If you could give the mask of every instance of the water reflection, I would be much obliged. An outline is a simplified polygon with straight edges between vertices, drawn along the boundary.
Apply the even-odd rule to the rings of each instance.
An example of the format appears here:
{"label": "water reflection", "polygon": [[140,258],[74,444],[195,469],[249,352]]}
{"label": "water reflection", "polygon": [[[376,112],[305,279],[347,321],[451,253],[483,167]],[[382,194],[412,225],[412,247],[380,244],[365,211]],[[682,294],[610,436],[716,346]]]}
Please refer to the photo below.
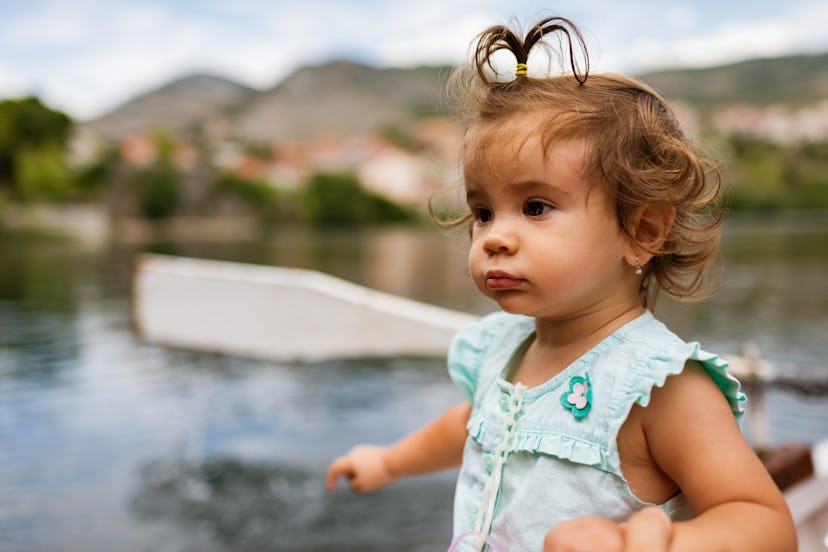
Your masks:
{"label": "water reflection", "polygon": [[196,550],[317,551],[342,550],[441,550],[450,538],[451,492],[454,486],[448,477],[428,477],[394,486],[372,496],[357,496],[347,492],[327,493],[319,483],[319,473],[268,463],[245,462],[231,458],[220,458],[192,464],[163,461],[149,462],[141,467],[138,491],[132,500],[132,507],[139,519],[177,524],[187,537],[187,548]]}
{"label": "water reflection", "polygon": [[[325,494],[323,473],[328,460],[357,441],[389,442],[423,423],[459,399],[440,359],[393,359],[291,365],[156,348],[136,342],[129,329],[129,272],[138,246],[118,245],[89,249],[63,242],[6,235],[0,239],[0,550],[201,550],[439,550],[446,547],[450,522],[452,474],[407,482],[366,498],[344,491]],[[825,338],[828,333],[828,296],[826,284],[828,221],[771,229],[761,222],[731,221],[725,237],[725,273],[719,293],[705,305],[659,304],[660,315],[684,337],[700,339],[708,349],[732,353],[751,340],[786,372],[826,379]],[[434,231],[387,228],[380,231],[322,233],[288,228],[256,242],[228,244],[158,244],[150,250],[193,256],[318,269],[380,290],[479,314],[494,308],[475,291],[465,272],[465,236],[447,238]],[[825,399],[772,388],[766,393],[772,442],[828,439],[828,406]]]}
{"label": "water reflection", "polygon": [[719,288],[711,299],[698,305],[683,305],[665,302],[661,313],[670,326],[686,337],[702,340],[710,349],[739,354],[747,343],[755,344],[762,354],[787,373],[823,377],[828,369],[824,363],[824,336],[828,334],[828,250],[825,246],[828,235],[828,219],[815,217],[812,221],[806,217],[797,224],[789,221],[771,225],[752,219],[732,221],[726,229],[723,242],[724,270]]}

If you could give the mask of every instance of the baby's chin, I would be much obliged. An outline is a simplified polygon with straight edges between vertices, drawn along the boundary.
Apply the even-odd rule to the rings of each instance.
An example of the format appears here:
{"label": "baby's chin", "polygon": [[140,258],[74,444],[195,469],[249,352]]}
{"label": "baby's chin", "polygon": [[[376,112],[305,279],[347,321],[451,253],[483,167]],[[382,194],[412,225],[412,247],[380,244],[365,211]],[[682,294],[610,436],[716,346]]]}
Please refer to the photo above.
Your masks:
{"label": "baby's chin", "polygon": [[524,305],[517,305],[515,301],[511,301],[507,298],[502,297],[499,299],[491,297],[491,294],[485,294],[499,306],[502,311],[511,314],[529,316],[533,316],[536,314]]}

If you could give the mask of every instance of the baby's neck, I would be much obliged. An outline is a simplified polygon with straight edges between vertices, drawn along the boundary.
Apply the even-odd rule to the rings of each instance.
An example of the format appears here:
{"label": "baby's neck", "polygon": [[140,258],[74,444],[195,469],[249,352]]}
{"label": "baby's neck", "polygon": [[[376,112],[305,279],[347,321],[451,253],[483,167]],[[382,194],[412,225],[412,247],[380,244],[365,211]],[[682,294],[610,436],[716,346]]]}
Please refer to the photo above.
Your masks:
{"label": "baby's neck", "polygon": [[564,320],[536,319],[536,330],[534,338],[509,371],[507,378],[514,383],[520,383],[530,388],[544,383],[565,369],[589,350],[624,325],[642,314],[645,309],[638,303],[631,303],[584,314]]}
{"label": "baby's neck", "polygon": [[554,349],[576,347],[580,344],[586,344],[584,352],[625,324],[643,314],[644,308],[638,303],[622,304],[616,306],[563,319],[549,319],[537,318],[535,323],[538,343],[541,347]]}

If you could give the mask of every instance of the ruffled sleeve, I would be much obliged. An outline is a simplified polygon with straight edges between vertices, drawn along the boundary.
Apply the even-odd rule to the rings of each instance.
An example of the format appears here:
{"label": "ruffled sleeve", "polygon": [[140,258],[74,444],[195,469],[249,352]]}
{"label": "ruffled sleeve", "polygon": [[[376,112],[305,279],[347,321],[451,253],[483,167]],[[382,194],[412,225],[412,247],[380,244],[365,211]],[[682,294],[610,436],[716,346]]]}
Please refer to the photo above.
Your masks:
{"label": "ruffled sleeve", "polygon": [[725,360],[714,354],[702,350],[698,342],[691,342],[654,353],[648,360],[645,373],[640,375],[633,390],[637,403],[646,406],[649,402],[652,388],[663,386],[667,377],[681,372],[688,360],[697,361],[707,372],[716,384],[728,402],[733,413],[737,420],[741,420],[743,414],[746,397],[741,391],[740,383],[728,370],[729,365]]}
{"label": "ruffled sleeve", "polygon": [[687,344],[690,349],[689,359],[698,361],[706,370],[722,392],[729,403],[732,411],[737,420],[740,421],[744,413],[744,405],[747,400],[746,396],[741,390],[740,382],[728,370],[729,366],[728,362],[714,354],[701,350],[698,343],[691,343]]}
{"label": "ruffled sleeve", "polygon": [[452,339],[447,356],[448,370],[451,379],[469,401],[473,402],[477,389],[480,370],[483,360],[495,337],[499,335],[506,321],[505,314],[499,312],[488,315],[481,319],[470,323],[463,327]]}
{"label": "ruffled sleeve", "polygon": [[620,382],[620,392],[614,397],[608,409],[608,440],[610,444],[609,465],[612,471],[620,472],[620,460],[615,442],[621,426],[627,417],[633,404],[648,406],[654,388],[663,386],[667,378],[682,372],[688,360],[696,361],[705,369],[729,403],[732,412],[737,421],[741,420],[747,398],[741,391],[739,381],[728,372],[728,363],[717,355],[703,351],[697,342],[684,343],[680,342],[664,347],[643,351],[639,350],[624,380]]}

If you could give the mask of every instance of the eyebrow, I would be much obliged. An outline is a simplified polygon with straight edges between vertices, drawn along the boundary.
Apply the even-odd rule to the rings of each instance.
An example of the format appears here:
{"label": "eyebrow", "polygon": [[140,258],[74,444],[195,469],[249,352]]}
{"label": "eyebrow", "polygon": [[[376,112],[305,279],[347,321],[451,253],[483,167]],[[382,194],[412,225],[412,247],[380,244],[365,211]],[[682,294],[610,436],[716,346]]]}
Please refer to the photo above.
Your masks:
{"label": "eyebrow", "polygon": [[557,193],[566,194],[570,194],[571,192],[560,187],[550,182],[535,180],[529,180],[525,181],[521,181],[512,183],[509,183],[510,187],[529,190],[529,189],[538,188],[550,189]]}
{"label": "eyebrow", "polygon": [[[510,182],[506,184],[516,191],[529,191],[540,188],[555,193],[565,195],[571,195],[572,192],[556,185],[548,182],[537,180],[524,180],[526,181]],[[474,184],[470,187],[467,183],[466,188],[466,200],[475,198],[486,195],[480,186],[475,187]]]}

